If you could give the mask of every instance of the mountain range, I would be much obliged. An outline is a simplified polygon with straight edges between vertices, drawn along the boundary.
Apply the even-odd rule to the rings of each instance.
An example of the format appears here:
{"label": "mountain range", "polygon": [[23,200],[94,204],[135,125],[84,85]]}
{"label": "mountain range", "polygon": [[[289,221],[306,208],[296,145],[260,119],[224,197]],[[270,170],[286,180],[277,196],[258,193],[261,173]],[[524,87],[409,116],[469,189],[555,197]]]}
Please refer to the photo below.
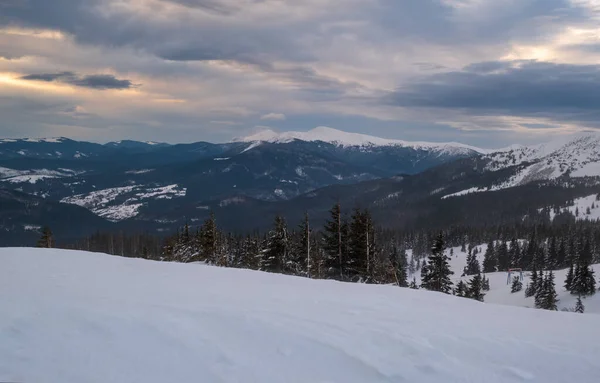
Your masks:
{"label": "mountain range", "polygon": [[0,243],[20,244],[36,235],[35,229],[50,222],[61,238],[72,238],[97,229],[171,231],[186,222],[198,223],[214,210],[221,225],[232,230],[243,231],[267,227],[275,214],[282,213],[290,220],[297,220],[306,210],[319,222],[333,203],[340,202],[348,212],[355,207],[369,207],[384,227],[434,227],[452,224],[506,221],[547,214],[548,207],[566,207],[574,199],[600,192],[600,134],[588,133],[567,136],[545,144],[490,150],[457,143],[435,143],[392,140],[320,127],[307,132],[277,133],[269,130],[221,144],[202,142],[172,145],[163,143],[127,141],[98,144],[61,138],[0,140]]}

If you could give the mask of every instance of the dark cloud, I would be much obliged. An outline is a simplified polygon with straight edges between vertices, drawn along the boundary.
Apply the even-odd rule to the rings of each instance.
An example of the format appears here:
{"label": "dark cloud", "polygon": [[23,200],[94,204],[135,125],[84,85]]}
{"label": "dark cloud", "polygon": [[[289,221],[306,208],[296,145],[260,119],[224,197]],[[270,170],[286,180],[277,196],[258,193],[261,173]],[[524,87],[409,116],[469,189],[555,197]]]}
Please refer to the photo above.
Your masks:
{"label": "dark cloud", "polygon": [[[474,64],[467,66],[461,71],[448,72],[425,77],[401,87],[391,94],[384,97],[385,103],[404,107],[452,110],[468,116],[496,116],[539,117],[558,122],[567,122],[596,127],[600,126],[600,65],[578,65],[531,61],[500,61]],[[532,128],[541,127],[532,123],[527,127]]]}
{"label": "dark cloud", "polygon": [[81,87],[103,90],[110,89],[129,89],[135,86],[130,80],[122,80],[118,79],[112,75],[88,75],[81,77],[73,72],[61,72],[59,73],[55,73],[33,74],[22,76],[21,79],[34,81],[61,82]]}

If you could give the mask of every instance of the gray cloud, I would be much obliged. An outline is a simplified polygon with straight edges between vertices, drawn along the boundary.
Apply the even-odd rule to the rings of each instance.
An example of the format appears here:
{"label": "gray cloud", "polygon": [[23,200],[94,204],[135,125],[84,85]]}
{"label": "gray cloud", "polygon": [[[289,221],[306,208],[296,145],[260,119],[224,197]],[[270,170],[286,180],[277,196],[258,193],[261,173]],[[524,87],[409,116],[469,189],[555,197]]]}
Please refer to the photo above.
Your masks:
{"label": "gray cloud", "polygon": [[103,90],[112,89],[129,89],[135,86],[130,80],[122,80],[118,79],[112,75],[88,75],[81,77],[73,72],[61,72],[59,73],[55,73],[33,74],[22,76],[21,79],[34,81],[61,82],[81,87]]}
{"label": "gray cloud", "polygon": [[387,97],[386,101],[399,106],[466,109],[471,110],[494,110],[500,112],[508,111],[515,114],[540,112],[547,113],[582,111],[600,111],[600,65],[578,65],[531,61],[499,61],[473,64],[466,67],[461,71],[442,73],[423,78],[401,87],[391,95]]}

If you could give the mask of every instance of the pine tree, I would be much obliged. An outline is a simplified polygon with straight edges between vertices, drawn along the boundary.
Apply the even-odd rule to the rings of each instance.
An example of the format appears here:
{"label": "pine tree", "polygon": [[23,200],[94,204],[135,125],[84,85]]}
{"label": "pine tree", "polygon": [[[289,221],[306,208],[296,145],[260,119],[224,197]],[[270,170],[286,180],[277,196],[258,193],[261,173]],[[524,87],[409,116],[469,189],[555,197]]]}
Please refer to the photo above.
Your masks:
{"label": "pine tree", "polygon": [[396,283],[399,287],[408,287],[409,284],[407,278],[407,260],[406,251],[403,249],[399,251],[396,245],[394,245],[391,254],[390,259],[390,263],[393,267],[394,274]]}
{"label": "pine tree", "polygon": [[555,270],[559,268],[558,257],[559,259],[558,251],[557,240],[555,236],[553,236],[550,240],[550,241],[547,254],[547,258],[545,263],[547,268],[551,270]]}
{"label": "pine tree", "polygon": [[428,290],[442,292],[448,294],[450,294],[452,290],[452,284],[450,277],[453,273],[450,269],[448,262],[448,258],[445,254],[445,244],[443,235],[441,232],[434,242],[428,262],[427,266],[422,271],[422,279],[421,286]]}
{"label": "pine tree", "polygon": [[284,263],[287,258],[287,254],[289,249],[287,227],[284,219],[279,215],[275,217],[274,228],[270,231],[260,264],[260,270],[270,272],[281,273],[284,267]]}
{"label": "pine tree", "polygon": [[456,296],[461,297],[466,297],[468,288],[467,285],[464,281],[460,280],[457,284],[454,292]]}
{"label": "pine tree", "polygon": [[485,294],[482,292],[483,288],[483,280],[481,274],[477,274],[468,282],[468,286],[467,297],[473,299],[483,302]]}
{"label": "pine tree", "polygon": [[522,283],[519,277],[518,276],[513,278],[511,289],[511,293],[515,293],[521,291],[523,287]]}
{"label": "pine tree", "polygon": [[293,275],[306,276],[310,277],[311,257],[312,250],[311,243],[311,231],[308,213],[306,213],[298,228],[298,231],[294,233],[290,236],[292,241],[290,248],[286,267],[287,271],[286,272]]}
{"label": "pine tree", "polygon": [[525,291],[525,297],[531,297],[535,295],[537,291],[537,288],[539,284],[539,280],[537,272],[538,271],[534,268],[531,273],[531,277],[530,282],[529,282]]}
{"label": "pine tree", "polygon": [[567,291],[571,291],[574,277],[574,265],[571,263],[569,270],[566,277],[564,286]]}
{"label": "pine tree", "polygon": [[374,282],[375,267],[375,263],[380,260],[376,258],[374,240],[374,227],[370,213],[366,210],[355,209],[354,213],[351,218],[351,222],[349,228],[349,236],[348,240],[349,246],[349,251],[344,263],[348,280]]}
{"label": "pine tree", "polygon": [[465,269],[465,275],[473,275],[478,274],[481,272],[480,267],[479,261],[478,261],[476,256],[474,253],[472,248],[469,248],[469,251],[467,257],[467,265]]}
{"label": "pine tree", "polygon": [[511,258],[508,247],[507,243],[502,240],[496,248],[496,255],[498,271],[505,271],[509,269],[511,262]]}
{"label": "pine tree", "polygon": [[216,223],[215,215],[212,211],[209,217],[203,224],[200,229],[199,234],[200,260],[204,261],[211,264],[217,264],[220,258],[218,254],[219,247],[218,244],[219,235]]}
{"label": "pine tree", "polygon": [[487,278],[486,277],[484,273],[482,281],[482,290],[485,291],[489,291],[490,289],[489,279]]}
{"label": "pine tree", "polygon": [[36,247],[41,248],[53,248],[54,246],[54,238],[53,234],[51,230],[48,226],[45,226],[42,230],[42,234],[40,238],[37,243]]}
{"label": "pine tree", "polygon": [[345,280],[345,255],[344,251],[347,246],[347,225],[343,222],[340,204],[338,202],[330,211],[330,219],[326,222],[322,236],[322,247],[325,252],[325,266],[330,277],[337,278],[341,280]]}
{"label": "pine tree", "polygon": [[544,279],[544,285],[543,287],[544,291],[542,303],[542,308],[548,310],[555,310],[553,311],[559,310],[557,306],[558,302],[557,295],[555,287],[555,280],[554,276],[553,271],[550,271]]}
{"label": "pine tree", "polygon": [[584,313],[585,309],[585,307],[582,302],[581,297],[582,296],[578,296],[576,303],[575,309],[574,311],[578,313]]}
{"label": "pine tree", "polygon": [[519,266],[521,262],[520,260],[521,256],[521,250],[519,244],[519,243],[514,237],[511,241],[511,242],[509,250],[510,262],[510,268],[515,268]]}

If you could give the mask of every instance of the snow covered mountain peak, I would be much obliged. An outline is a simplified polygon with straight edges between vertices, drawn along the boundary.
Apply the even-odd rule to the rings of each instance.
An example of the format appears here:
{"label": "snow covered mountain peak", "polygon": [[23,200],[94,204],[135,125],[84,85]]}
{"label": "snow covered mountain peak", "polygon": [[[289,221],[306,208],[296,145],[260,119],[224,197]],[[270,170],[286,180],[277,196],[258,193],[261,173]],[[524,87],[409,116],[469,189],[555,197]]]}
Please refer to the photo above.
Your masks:
{"label": "snow covered mountain peak", "polygon": [[320,126],[306,132],[290,131],[278,133],[270,129],[266,129],[254,134],[235,140],[241,142],[256,142],[287,143],[296,140],[311,142],[315,142],[320,141],[344,147],[364,147],[387,146],[397,146],[411,148],[419,150],[431,150],[439,152],[441,154],[467,154],[480,153],[482,154],[492,152],[489,150],[454,142],[446,143],[418,142],[413,142],[401,140],[381,138],[364,134],[347,132],[332,128]]}

